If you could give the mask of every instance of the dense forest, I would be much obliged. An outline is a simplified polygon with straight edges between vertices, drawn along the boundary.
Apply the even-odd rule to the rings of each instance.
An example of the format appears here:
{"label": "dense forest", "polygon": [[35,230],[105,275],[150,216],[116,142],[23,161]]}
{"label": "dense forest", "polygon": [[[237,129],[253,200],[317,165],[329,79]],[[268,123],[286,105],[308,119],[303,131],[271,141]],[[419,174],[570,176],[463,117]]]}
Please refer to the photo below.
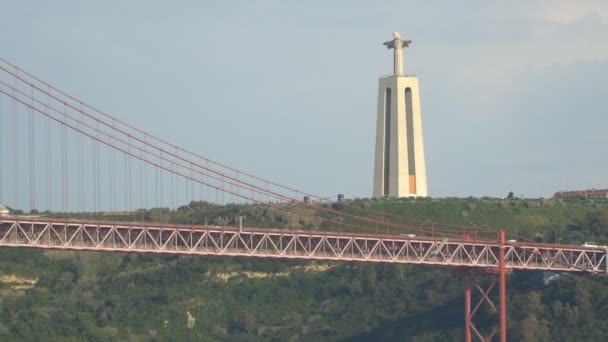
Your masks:
{"label": "dense forest", "polygon": [[[449,268],[407,265],[294,261],[265,259],[139,254],[53,251],[0,248],[0,340],[75,341],[146,341],[150,340],[199,341],[463,341],[463,283],[461,271]],[[331,202],[325,205],[356,212],[356,206],[374,210],[380,218],[383,212],[476,227],[502,227],[518,237],[541,241],[578,244],[591,241],[602,246],[608,244],[608,203],[595,201],[559,201],[551,199],[424,198],[384,200],[359,199],[350,201],[350,209]],[[598,341],[608,339],[608,325],[603,321],[608,315],[608,278],[601,276],[518,271],[508,277],[508,332],[510,341]],[[103,213],[69,214],[74,217],[203,224],[236,225],[238,215],[246,218],[246,226],[307,229],[345,229],[268,207],[252,205],[214,205],[203,202],[193,202],[175,210],[159,208],[128,213]],[[489,307],[483,307],[483,320],[477,324],[486,330],[497,317]],[[60,213],[40,213],[44,215],[67,215]]]}

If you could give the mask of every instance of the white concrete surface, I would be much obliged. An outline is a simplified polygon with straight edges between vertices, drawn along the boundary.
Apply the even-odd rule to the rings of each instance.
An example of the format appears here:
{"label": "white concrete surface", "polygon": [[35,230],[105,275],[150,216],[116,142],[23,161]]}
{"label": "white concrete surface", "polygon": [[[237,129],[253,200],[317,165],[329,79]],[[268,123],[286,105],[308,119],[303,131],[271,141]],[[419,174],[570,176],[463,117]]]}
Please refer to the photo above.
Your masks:
{"label": "white concrete surface", "polygon": [[[379,79],[375,156],[373,197],[415,197],[428,196],[422,125],[418,79],[414,76],[403,76],[403,64],[396,60],[397,54],[395,52],[394,70],[396,74]],[[403,46],[408,46],[411,41],[405,41],[396,33],[393,41],[384,43],[389,48],[402,51]],[[390,101],[390,115],[387,115],[386,103]],[[390,88],[390,100],[387,102],[387,92]],[[389,116],[388,129],[386,123],[387,116]],[[384,157],[388,148],[388,158]],[[388,182],[388,192],[386,192],[386,182]],[[410,95],[408,101],[407,91]]]}

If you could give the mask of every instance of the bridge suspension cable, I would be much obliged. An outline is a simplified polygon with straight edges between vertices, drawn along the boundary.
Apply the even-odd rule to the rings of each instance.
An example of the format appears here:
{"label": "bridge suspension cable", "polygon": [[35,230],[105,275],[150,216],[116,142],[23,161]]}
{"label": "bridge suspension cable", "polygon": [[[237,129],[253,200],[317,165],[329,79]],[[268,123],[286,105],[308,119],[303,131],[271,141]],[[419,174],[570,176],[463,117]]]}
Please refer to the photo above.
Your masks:
{"label": "bridge suspension cable", "polygon": [[[413,219],[408,217],[375,211],[347,204],[346,206],[384,216],[381,220],[337,210],[312,203],[306,203],[300,199],[244,181],[238,177],[240,175],[252,178],[298,194],[305,194],[319,199],[320,197],[287,187],[260,178],[206,158],[146,133],[90,106],[0,58],[4,62],[33,80],[29,81],[15,72],[1,66],[0,68],[15,79],[31,87],[32,91],[30,95],[5,82],[1,83],[11,91],[3,94],[15,98],[17,94],[26,99],[26,101],[19,101],[32,109],[33,105],[29,105],[25,102],[37,103],[43,107],[42,114],[49,109],[63,116],[63,120],[55,120],[65,127],[67,118],[77,125],[76,127],[68,126],[84,135],[83,127],[90,131],[87,136],[110,147],[122,146],[123,155],[146,162],[167,172],[190,181],[195,181],[223,193],[227,193],[257,203],[265,203],[265,201],[235,193],[234,187],[269,198],[307,206],[319,211],[363,222],[406,230],[410,232],[423,232],[431,234],[461,236],[463,227],[451,225],[451,228],[460,228],[460,231],[436,228],[430,230],[407,223],[392,222],[387,217]],[[215,170],[179,155],[177,150],[217,166],[236,172],[237,177],[232,177],[220,171]],[[98,147],[93,145],[93,178],[94,188],[99,189],[98,164]],[[143,156],[152,154],[148,147],[159,153],[159,163],[147,161]],[[125,163],[125,178],[124,185],[131,189],[130,177],[131,168]],[[212,179],[221,183],[221,187],[193,178],[194,173],[198,177]],[[48,98],[46,104],[32,96],[34,89]],[[80,120],[67,114],[67,107],[83,115]],[[65,107],[63,112],[49,104],[52,99]],[[94,207],[98,208],[99,191],[94,189]],[[109,122],[88,112],[84,108],[88,108],[113,122]],[[119,127],[116,123],[143,135],[143,139],[138,135]],[[93,124],[85,123],[84,117],[91,119]],[[146,138],[156,141],[160,146],[149,142]],[[109,131],[99,129],[100,124],[106,127]],[[132,148],[140,154],[139,158],[132,152]],[[339,221],[341,225],[348,226],[352,224]],[[62,99],[59,95],[53,94],[51,90],[66,97]],[[232,190],[225,190],[224,185],[229,185]],[[125,203],[131,203],[132,199],[125,198]],[[174,148],[176,152],[171,152],[167,147]],[[163,167],[163,162],[168,162],[168,167]],[[82,180],[79,189],[84,189]],[[176,195],[178,190],[176,185],[174,188]],[[128,189],[124,195],[130,196]],[[327,218],[315,217],[327,221]],[[80,178],[84,173],[78,172]],[[81,193],[79,201],[83,202]],[[433,222],[440,226],[444,224]],[[104,137],[102,142],[100,135]],[[122,139],[118,136],[127,137]],[[279,208],[286,211],[284,207]]]}
{"label": "bridge suspension cable", "polygon": [[[0,60],[12,68],[35,81],[46,87],[49,92],[52,90],[72,101],[80,105],[82,109],[87,108],[112,121],[115,127],[121,125],[128,129],[145,136],[161,144],[213,165],[217,166],[221,168],[266,184],[297,194],[309,196],[320,201],[324,197],[286,186],[278,183],[229,166],[210,159],[192,151],[169,142],[163,139],[150,134],[92,106],[81,100],[57,88],[1,57]],[[414,217],[375,211],[365,208],[360,208],[347,203],[343,206],[354,208],[366,212],[381,214],[385,217],[390,217],[405,220],[411,220],[420,222],[429,220]],[[464,225],[456,225],[435,221],[431,221],[438,226],[442,226],[462,229],[471,227]],[[474,230],[494,232],[497,229],[489,229],[478,227]]]}

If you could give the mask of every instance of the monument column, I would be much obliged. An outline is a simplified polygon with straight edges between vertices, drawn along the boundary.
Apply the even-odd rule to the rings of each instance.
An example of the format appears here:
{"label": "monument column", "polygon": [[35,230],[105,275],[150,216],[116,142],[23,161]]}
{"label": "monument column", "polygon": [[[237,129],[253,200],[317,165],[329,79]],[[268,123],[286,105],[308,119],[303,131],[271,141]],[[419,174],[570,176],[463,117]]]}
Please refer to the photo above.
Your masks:
{"label": "monument column", "polygon": [[394,32],[392,40],[384,43],[387,48],[394,50],[394,71],[393,75],[381,78],[379,83],[376,137],[374,176],[374,197],[409,197],[428,196],[423,142],[418,80],[415,76],[408,76],[404,75],[403,54],[403,49],[410,46],[411,41],[402,39],[398,32]]}

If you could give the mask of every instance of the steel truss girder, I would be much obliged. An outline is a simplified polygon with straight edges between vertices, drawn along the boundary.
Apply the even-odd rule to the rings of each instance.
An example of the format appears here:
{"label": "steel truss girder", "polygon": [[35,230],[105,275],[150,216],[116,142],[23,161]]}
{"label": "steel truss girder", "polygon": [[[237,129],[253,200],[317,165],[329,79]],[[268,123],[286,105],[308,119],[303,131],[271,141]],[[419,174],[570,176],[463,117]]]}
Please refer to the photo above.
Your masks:
{"label": "steel truss girder", "polygon": [[[413,237],[398,235],[373,235],[344,232],[286,231],[256,228],[238,229],[214,226],[196,226],[85,221],[59,221],[10,217],[1,217],[0,222],[0,246],[83,250],[192,254],[329,260],[421,264],[492,269],[499,267],[500,247],[498,241],[484,240],[452,240],[428,237]],[[512,269],[606,273],[606,249],[566,245],[512,243],[503,245],[505,268]]]}

